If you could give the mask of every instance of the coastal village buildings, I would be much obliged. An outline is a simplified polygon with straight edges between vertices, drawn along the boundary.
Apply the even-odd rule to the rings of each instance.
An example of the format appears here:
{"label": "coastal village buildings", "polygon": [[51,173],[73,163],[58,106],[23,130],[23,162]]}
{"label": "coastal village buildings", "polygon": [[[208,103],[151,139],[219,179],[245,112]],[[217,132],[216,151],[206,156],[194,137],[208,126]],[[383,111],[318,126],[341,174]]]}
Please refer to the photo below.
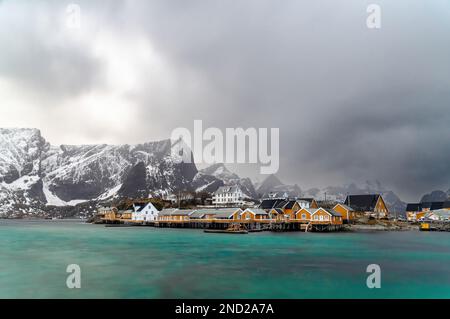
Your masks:
{"label": "coastal village buildings", "polygon": [[189,221],[189,215],[195,212],[195,210],[189,209],[164,209],[158,213],[158,221],[171,221],[176,222],[185,221]]}
{"label": "coastal village buildings", "polygon": [[276,198],[266,198],[268,199],[263,199],[261,203],[258,208],[262,209],[269,213],[278,214],[283,213],[285,219],[295,219],[295,213],[299,210],[303,208],[318,208],[317,202],[312,198],[300,198],[296,199]]}
{"label": "coastal village buildings", "polygon": [[244,220],[270,220],[269,215],[265,210],[256,208],[247,208],[246,210],[241,213],[241,219]]}
{"label": "coastal village buildings", "polygon": [[117,218],[117,214],[118,212],[117,208],[113,207],[100,207],[98,211],[98,217],[102,220],[113,220]]}
{"label": "coastal village buildings", "polygon": [[140,221],[145,222],[156,221],[158,216],[159,211],[156,208],[151,202],[147,202],[149,203],[134,203],[133,206],[132,218],[130,218],[134,221]]}
{"label": "coastal village buildings", "polygon": [[311,217],[311,222],[314,224],[327,224],[331,223],[333,225],[339,225],[343,223],[341,214],[336,212],[336,211],[329,209],[320,208],[316,209],[314,208],[309,210],[313,211],[312,212]]}
{"label": "coastal village buildings", "polygon": [[310,222],[314,224],[324,224],[341,225],[343,222],[341,214],[335,211],[330,209],[326,209],[321,207],[322,208],[304,208],[300,210],[296,213],[296,220],[302,222]]}
{"label": "coastal village buildings", "polygon": [[419,203],[408,203],[406,209],[406,217],[408,221],[416,221],[423,217],[425,215],[425,211],[422,210],[422,205]]}
{"label": "coastal village buildings", "polygon": [[450,200],[445,201],[431,202],[415,203],[411,203],[407,204],[406,210],[406,214],[407,220],[413,222],[420,221],[424,219],[437,220],[441,220],[446,218],[446,212],[450,212]]}
{"label": "coastal village buildings", "polygon": [[[321,208],[313,198],[268,198],[261,200],[260,204],[252,208],[245,205],[231,205],[236,203],[242,204],[243,194],[239,186],[224,186],[215,191],[214,206],[209,206],[192,205],[193,208],[165,208],[159,212],[152,203],[134,203],[131,210],[119,211],[114,208],[103,208],[98,211],[103,216],[102,220],[118,223],[134,223],[152,225],[158,227],[204,228],[217,229],[225,229],[232,226],[240,225],[246,229],[261,230],[268,229],[284,231],[289,230],[307,230],[310,226],[319,231],[339,230],[343,224],[352,223],[361,216],[369,216],[377,218],[389,218],[389,211],[381,195],[377,194],[359,195],[348,195],[344,203],[326,203],[320,202]],[[446,202],[439,204],[430,204],[429,207],[440,207],[445,210]],[[410,209],[415,209],[417,214],[420,208],[409,205]]]}
{"label": "coastal village buildings", "polygon": [[347,206],[352,208],[357,217],[362,215],[369,216],[376,218],[385,218],[389,217],[389,212],[387,206],[385,202],[380,194],[367,194],[363,195],[348,195],[344,203]]}
{"label": "coastal village buildings", "polygon": [[269,213],[268,213],[271,219],[279,222],[282,221],[286,220],[286,218],[283,209],[279,208],[273,208],[269,210]]}
{"label": "coastal village buildings", "polygon": [[338,203],[340,204],[336,204],[333,208],[333,210],[341,214],[342,218],[344,223],[350,223],[354,221],[357,217],[356,213],[354,209],[344,204]]}
{"label": "coastal village buildings", "polygon": [[[314,212],[309,208],[302,208],[302,209],[297,212],[296,211],[295,219],[300,221],[303,222],[310,222],[312,219],[312,215]],[[315,207],[314,209],[316,209]]]}
{"label": "coastal village buildings", "polygon": [[213,205],[220,206],[240,206],[245,203],[244,196],[245,196],[241,189],[237,184],[233,186],[222,186],[217,189],[214,193],[213,198]]}

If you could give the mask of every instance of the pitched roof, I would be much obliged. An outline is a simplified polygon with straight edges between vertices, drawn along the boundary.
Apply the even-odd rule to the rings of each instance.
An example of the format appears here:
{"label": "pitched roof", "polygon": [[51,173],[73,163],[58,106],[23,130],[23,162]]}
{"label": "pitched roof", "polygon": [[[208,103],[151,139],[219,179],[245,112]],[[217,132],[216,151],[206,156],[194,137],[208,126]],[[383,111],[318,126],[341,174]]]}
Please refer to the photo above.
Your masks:
{"label": "pitched roof", "polygon": [[164,209],[159,212],[159,216],[168,216],[172,215],[173,212],[177,210],[178,209],[173,208],[167,209],[168,208]]}
{"label": "pitched roof", "polygon": [[246,210],[241,213],[241,214],[245,212],[251,212],[255,214],[256,215],[268,215],[266,211],[262,209],[258,208],[247,208]]}
{"label": "pitched roof", "polygon": [[382,195],[378,194],[368,194],[364,195],[348,195],[344,203],[344,204],[349,206],[358,211],[373,211],[379,198]]}
{"label": "pitched roof", "polygon": [[332,215],[336,217],[342,217],[342,215],[338,212],[333,209],[325,209],[324,207],[324,211],[325,210],[331,214]]}
{"label": "pitched roof", "polygon": [[284,214],[284,213],[283,209],[279,208],[273,208],[270,212],[274,211],[278,214]]}
{"label": "pitched roof", "polygon": [[418,212],[422,210],[422,205],[419,203],[408,203],[406,207],[406,211],[409,212]]}
{"label": "pitched roof", "polygon": [[235,185],[231,186],[222,186],[217,189],[214,193],[215,194],[232,193],[238,192],[241,191],[240,187],[238,185]]}
{"label": "pitched roof", "polygon": [[179,216],[188,216],[196,211],[197,210],[185,209],[163,209],[160,213],[159,211],[159,216],[174,216],[172,215]]}
{"label": "pitched roof", "polygon": [[297,214],[304,210],[305,210],[311,214],[311,215],[315,213],[318,209],[319,211],[319,208],[303,208],[299,210],[295,213]]}
{"label": "pitched roof", "polygon": [[284,199],[264,199],[258,207],[258,208],[263,209],[282,208],[286,205],[288,201]]}
{"label": "pitched roof", "polygon": [[335,206],[339,205],[341,206],[348,211],[354,211],[354,209],[347,205],[340,203],[337,204],[333,207],[337,207]]}
{"label": "pitched roof", "polygon": [[444,202],[432,202],[430,209],[431,210],[438,210],[443,208],[444,204]]}
{"label": "pitched roof", "polygon": [[295,204],[298,201],[294,200],[289,200],[285,205],[283,208],[288,209],[292,209]]}
{"label": "pitched roof", "polygon": [[230,207],[230,208],[209,209],[201,209],[190,215],[190,217],[194,217],[201,218],[206,215],[214,215],[213,218],[227,218],[231,217],[236,211],[242,212],[240,208],[235,208]]}
{"label": "pitched roof", "polygon": [[196,210],[198,211],[194,211],[190,214],[189,215],[190,218],[203,218],[205,214],[206,213],[200,210]]}
{"label": "pitched roof", "polygon": [[144,208],[150,204],[152,205],[154,205],[150,202],[146,203],[135,203],[133,204],[135,208],[135,212],[141,212]]}

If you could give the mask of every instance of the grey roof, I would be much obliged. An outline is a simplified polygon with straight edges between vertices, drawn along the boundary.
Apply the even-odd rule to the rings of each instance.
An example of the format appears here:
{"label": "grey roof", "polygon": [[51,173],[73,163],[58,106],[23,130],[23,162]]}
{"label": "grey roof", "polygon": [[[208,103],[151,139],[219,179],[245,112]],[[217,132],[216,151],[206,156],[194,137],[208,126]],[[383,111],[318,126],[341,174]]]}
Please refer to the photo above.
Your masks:
{"label": "grey roof", "polygon": [[339,205],[343,207],[347,210],[350,211],[354,211],[353,208],[352,208],[347,205],[340,203],[335,205],[335,206]]}
{"label": "grey roof", "polygon": [[159,216],[168,216],[172,215],[172,213],[176,210],[178,209],[172,208],[169,209],[164,209],[159,212]]}
{"label": "grey roof", "polygon": [[230,218],[231,218],[232,214],[238,211],[239,215],[243,211],[239,208],[233,208],[231,209],[222,209],[216,211],[218,212],[215,212],[213,218],[223,219]]}
{"label": "grey roof", "polygon": [[190,214],[189,215],[190,218],[195,218],[193,219],[198,218],[196,219],[203,218],[205,216],[205,212],[204,212],[200,210],[195,210],[197,211],[194,211]]}
{"label": "grey roof", "polygon": [[332,215],[336,217],[342,217],[342,215],[338,212],[332,209],[328,209],[322,208],[331,214]]}
{"label": "grey roof", "polygon": [[248,208],[243,212],[248,211],[252,212],[256,215],[268,215],[268,214],[265,210],[258,208]]}
{"label": "grey roof", "polygon": [[214,193],[215,194],[232,193],[236,192],[241,191],[240,187],[238,185],[235,185],[231,186],[222,186],[217,189]]}
{"label": "grey roof", "polygon": [[163,209],[160,213],[159,211],[159,216],[173,216],[171,215],[180,216],[188,216],[197,210],[187,209]]}

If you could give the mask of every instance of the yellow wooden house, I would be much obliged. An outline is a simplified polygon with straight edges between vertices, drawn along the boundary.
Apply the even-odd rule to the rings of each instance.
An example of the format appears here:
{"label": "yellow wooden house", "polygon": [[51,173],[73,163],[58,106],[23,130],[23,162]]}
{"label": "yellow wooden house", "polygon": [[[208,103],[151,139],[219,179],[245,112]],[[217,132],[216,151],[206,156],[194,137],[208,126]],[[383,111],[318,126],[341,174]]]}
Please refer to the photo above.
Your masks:
{"label": "yellow wooden house", "polygon": [[305,222],[305,223],[311,221],[311,217],[316,208],[303,208],[296,212],[296,221]]}
{"label": "yellow wooden house", "polygon": [[253,221],[270,220],[270,216],[269,215],[265,210],[257,208],[247,208],[247,209],[243,211],[240,215],[240,219],[246,221]]}
{"label": "yellow wooden house", "polygon": [[364,215],[370,216],[378,218],[387,218],[389,215],[389,211],[387,206],[384,200],[380,194],[365,194],[361,195],[348,195],[344,203],[345,205],[350,207],[353,209],[357,216]]}
{"label": "yellow wooden house", "polygon": [[311,216],[311,223],[314,224],[322,224],[339,225],[343,224],[343,222],[341,214],[331,209],[319,208],[317,209],[313,209],[309,210],[313,212]]}
{"label": "yellow wooden house", "polygon": [[344,223],[349,223],[353,221],[357,218],[357,215],[355,211],[350,207],[344,204],[339,204],[341,203],[337,204],[333,207],[333,210],[341,214],[343,219]]}

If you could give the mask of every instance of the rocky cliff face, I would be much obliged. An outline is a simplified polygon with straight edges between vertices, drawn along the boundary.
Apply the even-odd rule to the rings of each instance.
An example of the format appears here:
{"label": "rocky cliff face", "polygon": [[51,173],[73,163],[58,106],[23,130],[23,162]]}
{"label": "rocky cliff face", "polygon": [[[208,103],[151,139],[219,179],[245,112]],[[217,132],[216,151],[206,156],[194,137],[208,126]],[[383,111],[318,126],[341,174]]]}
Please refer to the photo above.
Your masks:
{"label": "rocky cliff face", "polygon": [[218,189],[219,186],[228,185],[239,185],[244,194],[249,198],[254,199],[258,198],[256,191],[252,182],[249,178],[241,178],[236,174],[228,170],[224,164],[218,163],[219,164],[214,164],[202,170],[200,170],[195,179],[196,183],[196,191],[204,191],[213,192]]}
{"label": "rocky cliff face", "polygon": [[40,212],[48,206],[67,206],[89,201],[103,200],[117,196],[148,196],[152,194],[165,194],[180,190],[192,190],[191,182],[198,171],[194,163],[180,163],[172,156],[170,140],[134,145],[84,145],[80,146],[62,145],[58,147],[49,145],[37,129],[0,129],[0,214],[16,214],[35,211]]}

